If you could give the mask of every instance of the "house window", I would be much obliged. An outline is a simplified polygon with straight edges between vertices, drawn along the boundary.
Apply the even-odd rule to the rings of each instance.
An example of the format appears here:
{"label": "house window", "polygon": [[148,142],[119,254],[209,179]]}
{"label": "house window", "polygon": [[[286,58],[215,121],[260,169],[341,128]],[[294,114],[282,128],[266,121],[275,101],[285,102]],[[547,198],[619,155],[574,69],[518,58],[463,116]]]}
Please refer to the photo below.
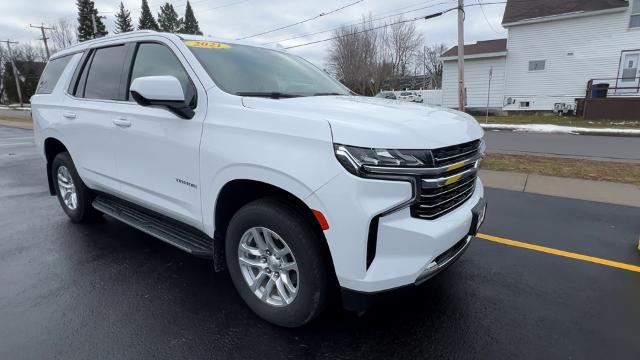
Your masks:
{"label": "house window", "polygon": [[632,28],[640,28],[640,0],[632,0],[632,7],[629,27]]}
{"label": "house window", "polygon": [[546,60],[536,60],[534,61],[529,61],[529,71],[538,71],[545,70],[546,62]]}

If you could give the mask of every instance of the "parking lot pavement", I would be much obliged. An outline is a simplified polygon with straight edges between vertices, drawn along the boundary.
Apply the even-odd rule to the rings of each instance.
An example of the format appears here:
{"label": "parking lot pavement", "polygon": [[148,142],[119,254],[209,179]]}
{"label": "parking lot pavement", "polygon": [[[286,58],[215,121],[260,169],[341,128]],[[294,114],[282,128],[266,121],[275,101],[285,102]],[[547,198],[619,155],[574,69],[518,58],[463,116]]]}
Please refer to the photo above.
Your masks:
{"label": "parking lot pavement", "polygon": [[[92,225],[70,224],[54,197],[48,196],[44,164],[31,145],[14,138],[29,137],[30,132],[0,127],[0,359],[175,358],[319,358],[323,359],[400,358],[631,358],[640,353],[640,273],[476,238],[458,263],[420,288],[379,304],[360,317],[334,308],[317,321],[302,329],[282,329],[261,321],[242,303],[226,273],[213,273],[211,262],[190,256],[110,218]],[[635,248],[640,232],[640,208],[619,206],[488,188],[489,214],[481,233],[639,266],[640,254]]]}

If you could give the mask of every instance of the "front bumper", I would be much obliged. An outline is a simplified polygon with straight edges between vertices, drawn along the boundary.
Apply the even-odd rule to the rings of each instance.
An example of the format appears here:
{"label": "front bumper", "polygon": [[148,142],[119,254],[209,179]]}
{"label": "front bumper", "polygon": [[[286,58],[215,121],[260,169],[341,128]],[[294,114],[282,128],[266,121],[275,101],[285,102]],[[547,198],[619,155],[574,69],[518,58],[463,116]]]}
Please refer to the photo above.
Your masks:
{"label": "front bumper", "polygon": [[[413,218],[407,205],[378,218],[377,231],[371,225],[375,217],[409,201],[413,194],[411,184],[407,182],[375,180],[358,178],[349,174],[340,174],[305,200],[311,208],[321,210],[327,218],[330,228],[325,232],[337,277],[341,287],[345,290],[360,293],[375,293],[422,282],[441,271],[456,260],[467,249],[470,232],[475,234],[480,217],[473,214],[479,208],[485,209],[484,190],[481,181],[477,179],[473,195],[462,205],[443,216],[433,220]],[[371,260],[371,244],[370,233],[374,230],[375,254],[369,264],[367,251]],[[454,253],[444,262],[441,256],[453,249]],[[463,240],[462,246],[455,248]]]}

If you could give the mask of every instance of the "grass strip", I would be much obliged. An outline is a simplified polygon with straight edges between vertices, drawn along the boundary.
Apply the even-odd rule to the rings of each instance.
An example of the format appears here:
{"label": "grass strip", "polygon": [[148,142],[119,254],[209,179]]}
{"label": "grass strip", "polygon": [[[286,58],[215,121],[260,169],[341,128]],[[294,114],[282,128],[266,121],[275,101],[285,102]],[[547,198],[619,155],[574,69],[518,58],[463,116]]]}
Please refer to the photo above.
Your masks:
{"label": "grass strip", "polygon": [[489,116],[487,123],[484,116],[476,116],[477,121],[482,124],[511,124],[515,125],[538,124],[549,124],[561,126],[566,126],[592,128],[604,128],[627,129],[640,129],[640,119],[632,120],[586,120],[582,118],[570,116],[550,116],[518,115],[516,116]]}

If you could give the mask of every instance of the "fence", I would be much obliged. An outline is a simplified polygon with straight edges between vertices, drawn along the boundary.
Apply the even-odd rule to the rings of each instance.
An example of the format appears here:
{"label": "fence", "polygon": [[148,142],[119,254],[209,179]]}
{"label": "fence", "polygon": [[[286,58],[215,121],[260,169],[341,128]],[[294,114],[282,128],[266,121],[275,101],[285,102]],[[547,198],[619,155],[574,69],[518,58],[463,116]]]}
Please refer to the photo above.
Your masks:
{"label": "fence", "polygon": [[[407,90],[410,92],[414,92],[420,94],[423,100],[423,104],[426,105],[438,106],[442,106],[443,102],[443,91],[440,89],[436,90]],[[406,91],[393,91],[397,97],[401,93]]]}
{"label": "fence", "polygon": [[628,77],[624,78],[594,79],[588,81],[584,107],[584,118],[588,120],[600,119],[621,120],[633,120],[640,119],[640,78],[635,78]]}

